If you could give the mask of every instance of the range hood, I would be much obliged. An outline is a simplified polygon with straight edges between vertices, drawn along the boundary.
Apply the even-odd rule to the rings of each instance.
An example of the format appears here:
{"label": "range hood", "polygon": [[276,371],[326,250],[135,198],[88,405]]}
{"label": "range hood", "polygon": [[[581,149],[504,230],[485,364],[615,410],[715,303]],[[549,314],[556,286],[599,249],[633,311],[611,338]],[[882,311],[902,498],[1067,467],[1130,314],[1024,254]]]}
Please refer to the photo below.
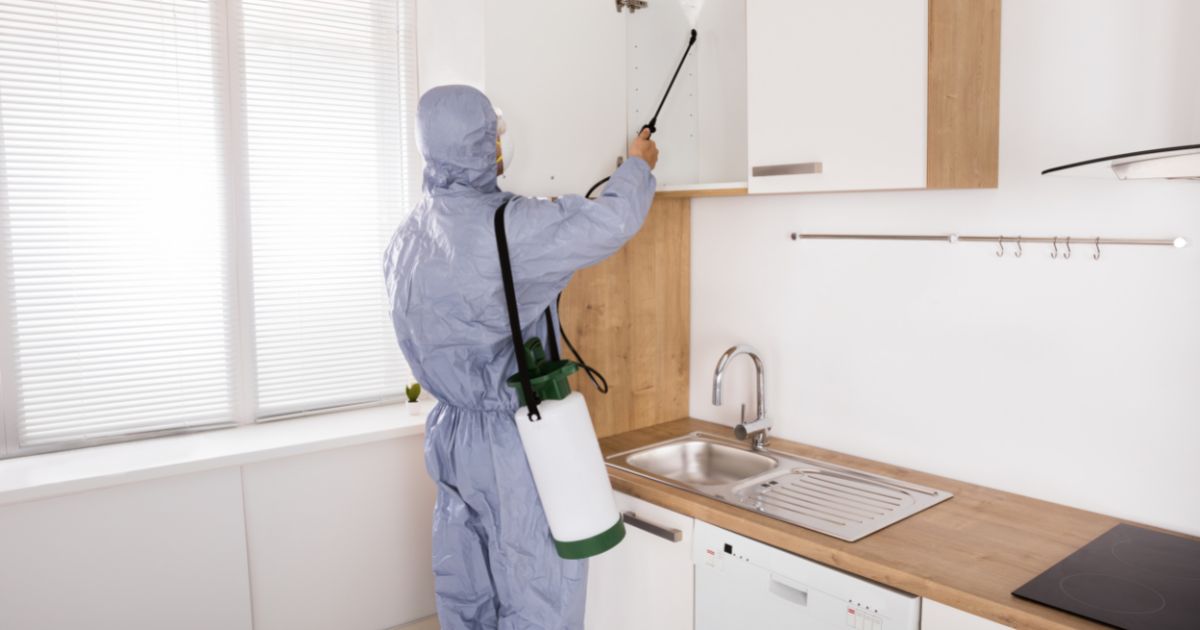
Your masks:
{"label": "range hood", "polygon": [[1146,150],[1103,157],[1055,167],[1042,171],[1043,175],[1059,175],[1110,178],[1115,175],[1119,180],[1150,179],[1189,179],[1200,180],[1200,144]]}

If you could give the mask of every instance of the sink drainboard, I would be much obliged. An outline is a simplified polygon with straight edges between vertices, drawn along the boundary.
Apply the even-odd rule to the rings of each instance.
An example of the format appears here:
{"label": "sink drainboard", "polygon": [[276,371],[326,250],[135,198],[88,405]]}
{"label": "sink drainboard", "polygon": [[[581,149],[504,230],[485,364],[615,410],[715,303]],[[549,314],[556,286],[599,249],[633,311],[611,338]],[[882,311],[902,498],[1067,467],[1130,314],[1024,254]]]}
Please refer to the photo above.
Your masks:
{"label": "sink drainboard", "polygon": [[926,506],[918,507],[918,503],[939,497],[937,491],[858,474],[824,470],[796,468],[778,475],[754,480],[733,488],[734,500],[743,507],[810,527],[819,531],[836,530],[839,537],[854,539],[887,526]]}

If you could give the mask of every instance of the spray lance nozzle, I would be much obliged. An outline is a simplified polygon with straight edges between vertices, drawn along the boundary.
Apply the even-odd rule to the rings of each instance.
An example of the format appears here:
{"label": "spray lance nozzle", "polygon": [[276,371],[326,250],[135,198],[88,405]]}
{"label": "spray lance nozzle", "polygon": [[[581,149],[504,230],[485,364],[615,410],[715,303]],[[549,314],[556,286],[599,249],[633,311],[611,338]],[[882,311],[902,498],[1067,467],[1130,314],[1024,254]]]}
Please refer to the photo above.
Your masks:
{"label": "spray lance nozzle", "polygon": [[698,35],[696,29],[691,29],[688,44],[682,57],[658,106],[653,117],[641,130],[648,130],[653,134],[657,132],[656,125],[658,116],[664,105],[682,68],[688,57],[692,48],[697,40]]}

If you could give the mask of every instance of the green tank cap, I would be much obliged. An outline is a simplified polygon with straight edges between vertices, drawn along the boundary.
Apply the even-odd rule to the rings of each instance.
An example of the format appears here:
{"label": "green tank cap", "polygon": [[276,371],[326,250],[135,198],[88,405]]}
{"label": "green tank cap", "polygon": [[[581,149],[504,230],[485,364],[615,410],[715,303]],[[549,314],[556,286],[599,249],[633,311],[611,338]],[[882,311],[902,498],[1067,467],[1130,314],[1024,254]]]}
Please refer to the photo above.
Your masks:
{"label": "green tank cap", "polygon": [[[567,377],[577,371],[578,365],[570,360],[551,361],[547,360],[540,338],[534,337],[525,342],[525,353],[534,392],[542,400],[560,400],[565,398],[572,392]],[[506,383],[515,389],[521,406],[525,406],[526,402],[519,374],[514,374],[507,379]]]}

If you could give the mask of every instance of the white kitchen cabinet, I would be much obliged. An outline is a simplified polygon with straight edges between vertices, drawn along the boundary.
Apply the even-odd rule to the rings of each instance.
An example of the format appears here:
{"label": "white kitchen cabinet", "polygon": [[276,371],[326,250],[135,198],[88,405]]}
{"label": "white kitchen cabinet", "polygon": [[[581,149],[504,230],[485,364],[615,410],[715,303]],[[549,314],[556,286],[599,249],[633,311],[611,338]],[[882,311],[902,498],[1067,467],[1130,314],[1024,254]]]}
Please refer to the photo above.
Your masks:
{"label": "white kitchen cabinet", "polygon": [[926,107],[928,20],[927,0],[858,0],[854,2],[829,2],[825,0],[747,0],[748,58],[749,187],[751,193],[924,188],[926,179]]}
{"label": "white kitchen cabinet", "polygon": [[978,617],[927,598],[922,600],[922,609],[921,630],[1006,630],[1008,627],[989,620]]}
{"label": "white kitchen cabinet", "polygon": [[999,0],[856,0],[850,3],[821,0],[747,0],[747,93],[749,192],[768,193],[942,188],[996,187],[998,154],[999,44]]}
{"label": "white kitchen cabinet", "polygon": [[512,166],[498,182],[502,189],[526,196],[555,196],[584,193],[591,184],[612,173],[626,151],[625,14],[616,12],[612,2],[563,2],[559,0],[484,0],[486,34],[483,59],[486,94],[503,112],[515,146]]}
{"label": "white kitchen cabinet", "polygon": [[403,438],[254,463],[244,467],[245,533],[249,543],[255,630],[367,630],[386,628],[434,613],[430,519],[436,490],[423,469],[423,444],[420,438]]}
{"label": "white kitchen cabinet", "polygon": [[[515,144],[514,163],[499,183],[503,189],[525,195],[552,196],[583,193],[596,181],[612,173],[632,136],[650,120],[686,47],[691,24],[679,1],[655,1],[634,13],[618,12],[613,2],[562,2],[558,0],[479,0],[460,8],[469,33],[479,20],[486,33],[482,46],[468,41],[458,63],[422,61],[434,74],[421,88],[462,77],[470,79],[475,65],[483,66],[483,88],[496,106],[502,109]],[[700,36],[660,116],[656,138],[662,152],[656,174],[660,188],[690,188],[701,184],[740,187],[746,173],[744,0],[723,0],[706,4],[695,25]],[[425,19],[450,19],[439,5]],[[432,37],[425,46],[439,52],[447,46]],[[481,11],[483,20],[473,19]]]}
{"label": "white kitchen cabinet", "polygon": [[252,626],[250,589],[240,472],[235,468],[223,469],[163,478],[2,506],[0,510],[0,630],[250,630]]}
{"label": "white kitchen cabinet", "polygon": [[693,626],[693,594],[694,586],[692,552],[693,519],[628,495],[616,493],[618,511],[633,514],[635,519],[627,519],[625,540],[614,549],[590,560],[585,627],[589,630],[691,630]]}

